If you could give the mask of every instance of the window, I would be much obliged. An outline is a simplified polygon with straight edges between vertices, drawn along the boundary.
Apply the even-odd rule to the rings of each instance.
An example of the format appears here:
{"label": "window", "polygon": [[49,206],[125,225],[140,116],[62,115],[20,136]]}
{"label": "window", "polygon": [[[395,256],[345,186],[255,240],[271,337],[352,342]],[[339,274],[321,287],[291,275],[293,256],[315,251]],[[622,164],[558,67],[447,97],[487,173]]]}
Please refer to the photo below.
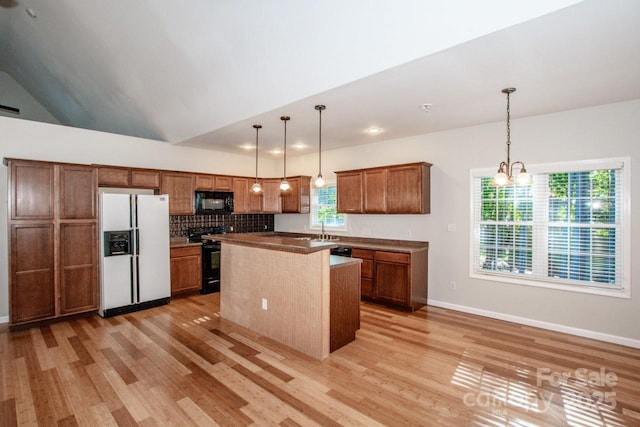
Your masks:
{"label": "window", "polygon": [[311,186],[311,219],[310,227],[313,229],[320,229],[324,221],[325,230],[346,230],[346,218],[345,214],[337,213],[337,197],[336,184],[332,183],[320,188]]}
{"label": "window", "polygon": [[534,184],[530,186],[495,187],[490,184],[494,170],[472,171],[472,217],[471,273],[472,277],[630,298],[629,237],[629,174],[628,159],[607,160],[544,165],[529,169],[534,175]]}

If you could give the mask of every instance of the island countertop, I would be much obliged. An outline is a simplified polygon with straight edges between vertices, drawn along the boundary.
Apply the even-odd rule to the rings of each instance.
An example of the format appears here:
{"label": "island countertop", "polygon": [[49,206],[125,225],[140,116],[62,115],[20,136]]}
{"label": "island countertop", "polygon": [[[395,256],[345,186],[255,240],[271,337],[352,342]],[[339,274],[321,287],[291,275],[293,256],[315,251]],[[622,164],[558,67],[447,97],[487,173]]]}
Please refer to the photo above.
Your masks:
{"label": "island countertop", "polygon": [[234,233],[230,234],[221,234],[211,235],[211,237],[221,241],[239,245],[293,253],[306,254],[312,253],[337,247],[339,245],[334,241],[319,241],[293,237],[275,235],[271,233],[267,234],[255,233]]}

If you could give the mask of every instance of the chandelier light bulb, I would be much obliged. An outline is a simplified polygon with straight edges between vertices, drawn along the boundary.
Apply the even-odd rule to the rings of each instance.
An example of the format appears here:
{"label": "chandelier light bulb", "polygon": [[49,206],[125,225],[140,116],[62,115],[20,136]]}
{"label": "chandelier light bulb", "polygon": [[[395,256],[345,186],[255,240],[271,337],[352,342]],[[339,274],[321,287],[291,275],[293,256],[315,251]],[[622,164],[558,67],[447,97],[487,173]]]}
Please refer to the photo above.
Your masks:
{"label": "chandelier light bulb", "polygon": [[251,189],[254,193],[258,193],[263,190],[262,189],[261,185],[257,182],[256,182],[252,185]]}
{"label": "chandelier light bulb", "polygon": [[318,187],[322,187],[325,185],[325,181],[321,174],[319,174],[315,181],[315,186]]}
{"label": "chandelier light bulb", "polygon": [[281,182],[279,187],[281,191],[286,191],[290,189],[290,185],[288,181],[285,179],[284,178]]}

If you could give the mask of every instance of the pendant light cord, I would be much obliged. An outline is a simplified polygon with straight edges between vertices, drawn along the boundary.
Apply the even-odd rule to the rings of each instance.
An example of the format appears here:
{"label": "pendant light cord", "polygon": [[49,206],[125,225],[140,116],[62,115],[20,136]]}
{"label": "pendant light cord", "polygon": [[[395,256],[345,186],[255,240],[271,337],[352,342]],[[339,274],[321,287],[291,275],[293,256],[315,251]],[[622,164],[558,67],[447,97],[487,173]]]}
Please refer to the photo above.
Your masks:
{"label": "pendant light cord", "polygon": [[321,176],[321,168],[322,170],[321,163],[322,143],[322,108],[320,108],[319,111],[319,157],[318,155],[319,161],[319,176]]}

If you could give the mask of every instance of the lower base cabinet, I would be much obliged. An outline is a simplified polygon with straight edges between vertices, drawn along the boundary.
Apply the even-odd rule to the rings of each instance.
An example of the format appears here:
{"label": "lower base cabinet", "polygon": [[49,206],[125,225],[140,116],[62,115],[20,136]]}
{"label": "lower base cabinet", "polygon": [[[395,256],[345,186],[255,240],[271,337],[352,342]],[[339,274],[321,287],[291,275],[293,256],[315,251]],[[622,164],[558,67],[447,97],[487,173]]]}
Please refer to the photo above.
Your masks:
{"label": "lower base cabinet", "polygon": [[361,271],[361,299],[414,311],[427,303],[427,276],[428,268],[427,249],[410,253],[372,250],[353,248],[352,256],[363,260]]}
{"label": "lower base cabinet", "polygon": [[190,246],[186,247],[170,248],[171,291],[172,296],[181,294],[197,292],[202,288],[202,250],[201,246]]}

